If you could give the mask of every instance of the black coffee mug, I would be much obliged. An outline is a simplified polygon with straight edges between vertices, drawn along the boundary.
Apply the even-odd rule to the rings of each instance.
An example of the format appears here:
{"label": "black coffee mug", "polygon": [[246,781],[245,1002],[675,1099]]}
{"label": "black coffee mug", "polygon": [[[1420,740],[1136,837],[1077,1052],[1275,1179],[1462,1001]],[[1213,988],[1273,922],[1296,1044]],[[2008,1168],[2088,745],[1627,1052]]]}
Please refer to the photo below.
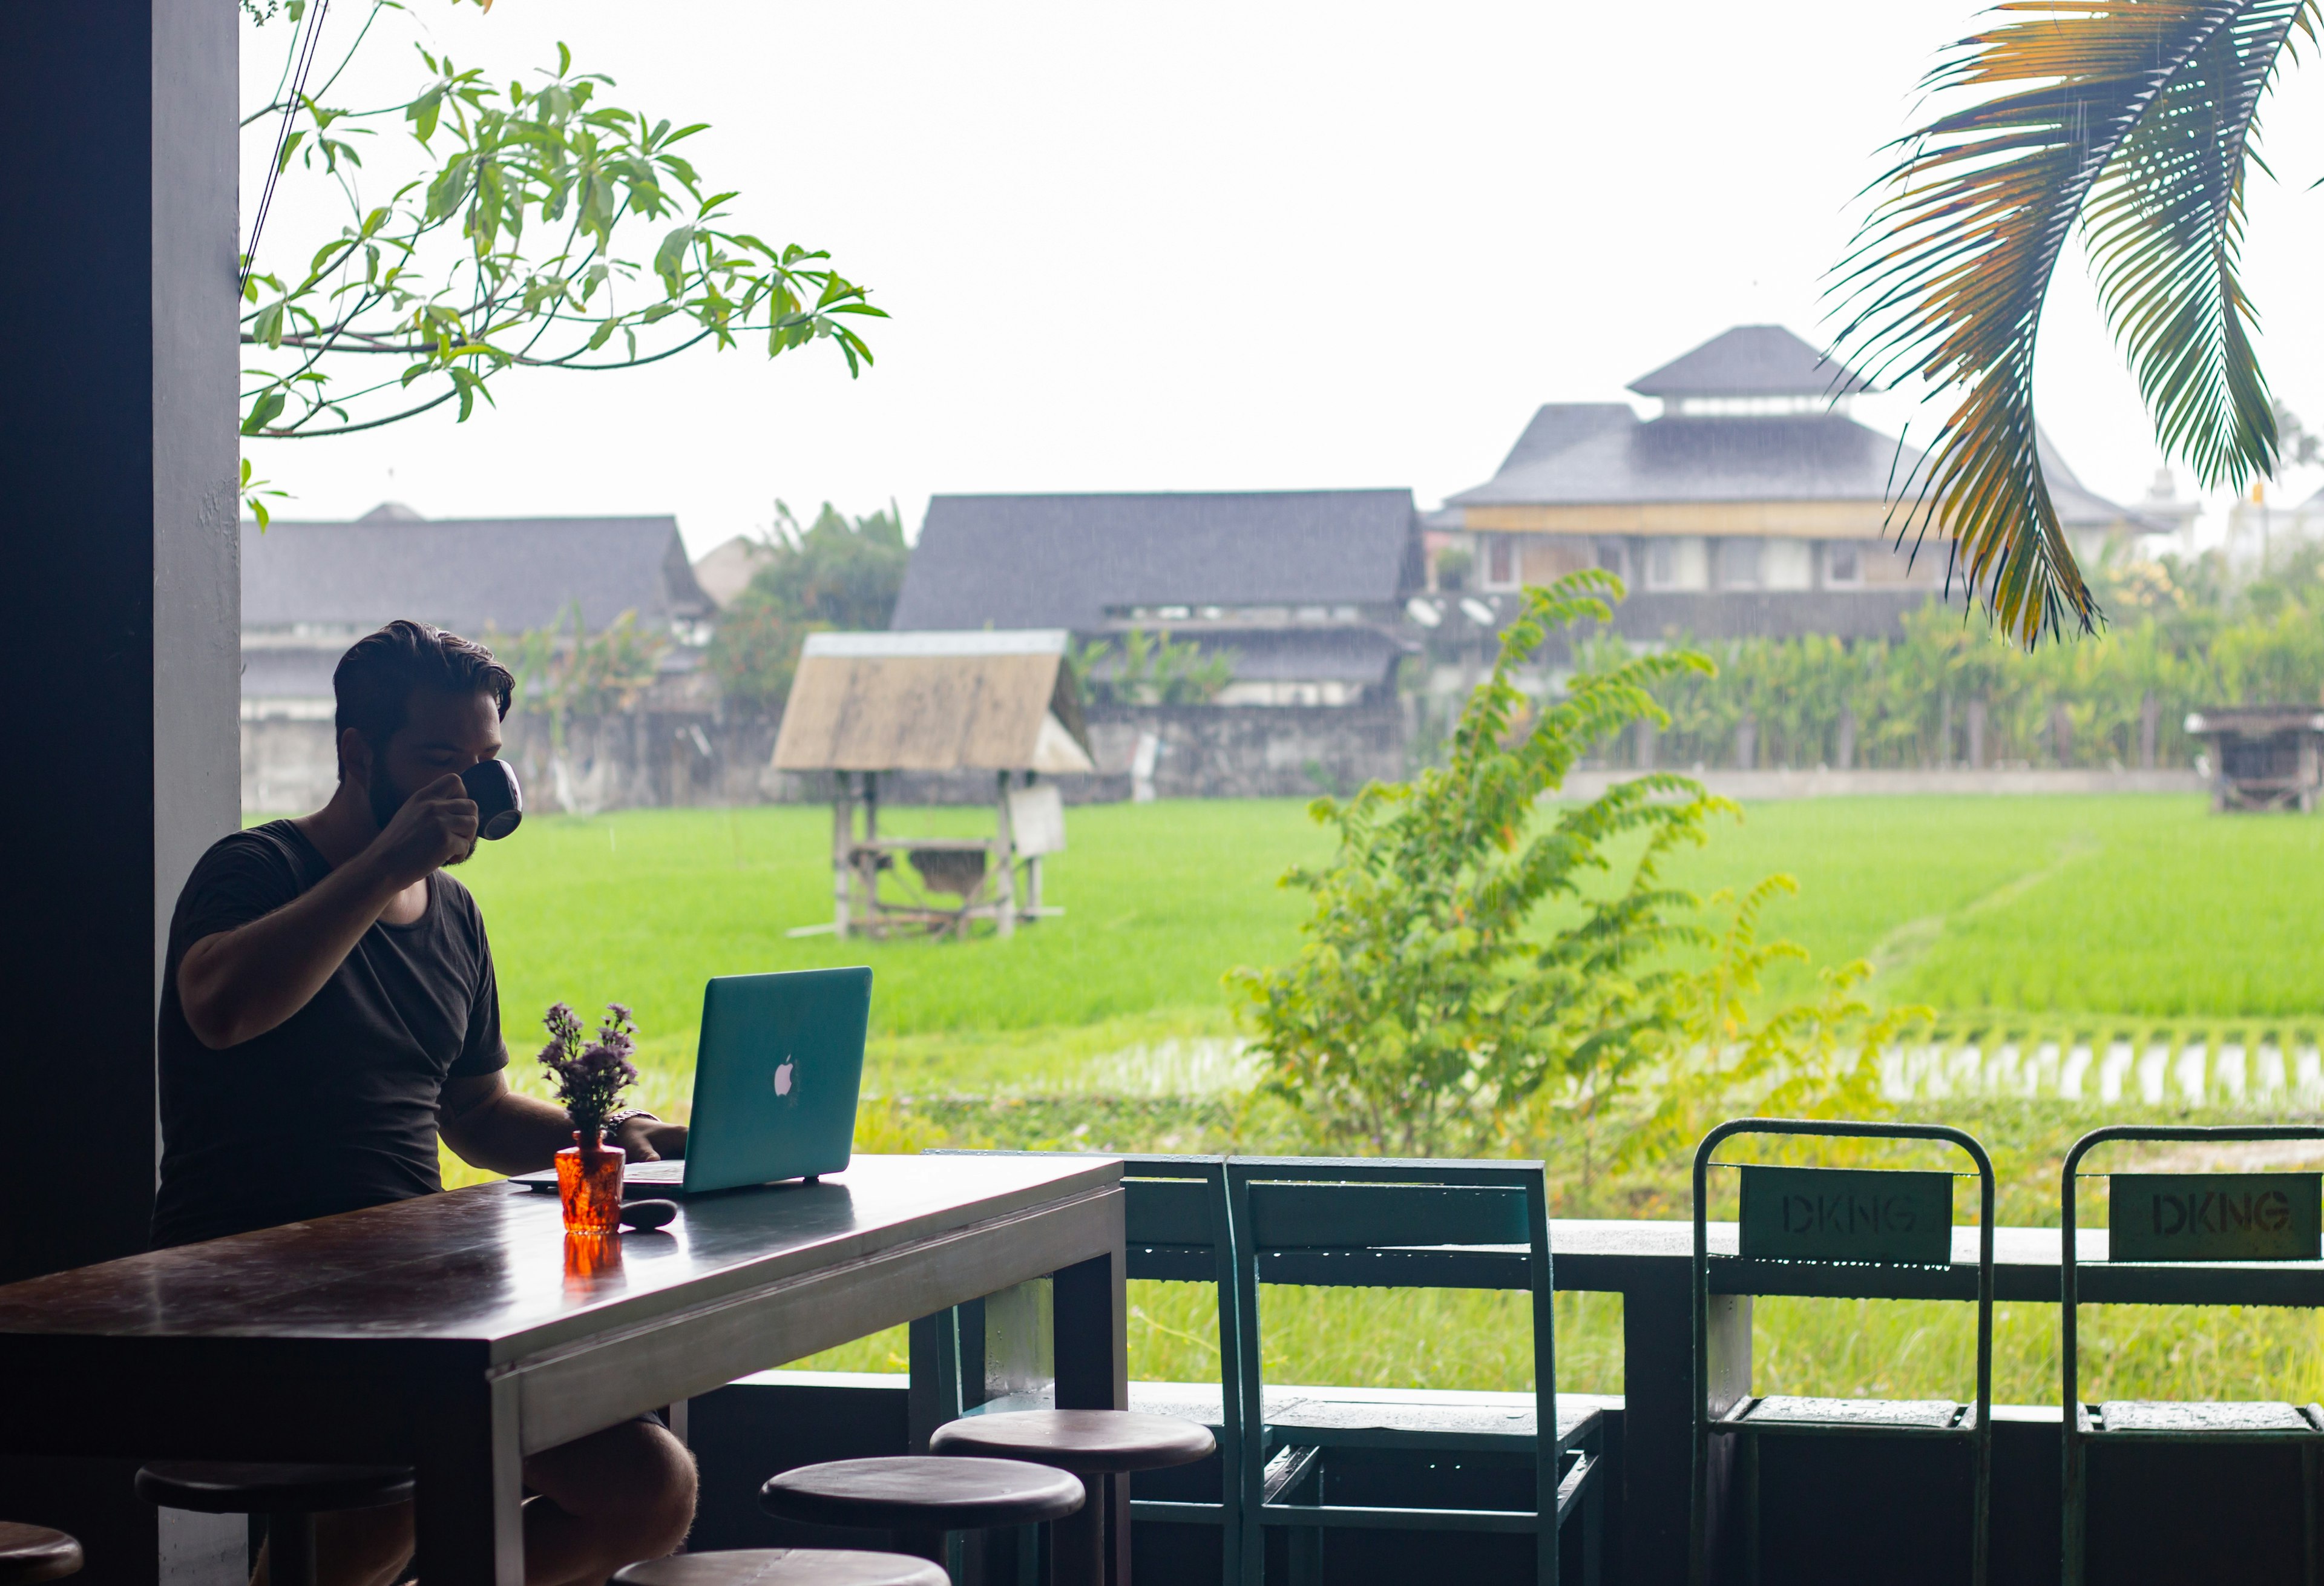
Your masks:
{"label": "black coffee mug", "polygon": [[514,771],[506,762],[494,759],[477,761],[460,774],[465,789],[479,808],[479,835],[487,840],[499,840],[515,831],[522,819],[522,794]]}

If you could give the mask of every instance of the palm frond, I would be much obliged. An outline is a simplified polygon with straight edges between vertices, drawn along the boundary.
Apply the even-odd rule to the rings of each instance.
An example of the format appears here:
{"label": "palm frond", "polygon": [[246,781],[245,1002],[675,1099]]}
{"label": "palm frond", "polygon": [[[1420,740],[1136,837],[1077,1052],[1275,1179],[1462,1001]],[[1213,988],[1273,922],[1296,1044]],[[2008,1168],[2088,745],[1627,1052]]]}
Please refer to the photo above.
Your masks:
{"label": "palm frond", "polygon": [[1898,143],[1902,157],[1873,186],[1886,191],[1831,283],[1849,313],[1838,349],[1875,381],[1912,375],[1967,389],[1900,495],[1894,528],[1917,541],[1936,525],[1953,539],[1952,567],[2010,635],[2027,648],[2070,623],[2089,632],[2100,614],[2066,539],[2041,469],[2033,379],[2043,305],[2067,235],[2081,219],[2107,319],[2133,366],[2165,448],[2186,457],[2205,484],[2242,483],[2273,466],[2277,434],[2248,335],[2252,311],[2234,269],[2242,234],[2242,183],[2259,101],[2296,29],[2311,34],[2316,0],[2015,0],[1996,9],[2009,20],[1959,43],[1923,84],[1937,95],[1989,92],[1983,101],[1941,116]]}

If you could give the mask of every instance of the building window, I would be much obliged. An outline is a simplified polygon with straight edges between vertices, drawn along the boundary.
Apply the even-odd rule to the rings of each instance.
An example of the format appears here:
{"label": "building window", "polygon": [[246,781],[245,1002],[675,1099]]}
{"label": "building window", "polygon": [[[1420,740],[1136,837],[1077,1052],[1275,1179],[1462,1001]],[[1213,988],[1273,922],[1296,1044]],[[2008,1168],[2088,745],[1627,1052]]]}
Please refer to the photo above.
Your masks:
{"label": "building window", "polygon": [[1596,565],[1601,569],[1626,580],[1628,576],[1627,549],[1623,541],[1617,539],[1600,539],[1596,542]]}
{"label": "building window", "polygon": [[1748,589],[1762,586],[1762,541],[1755,538],[1727,538],[1719,541],[1719,582],[1721,588]]}
{"label": "building window", "polygon": [[1825,585],[1836,587],[1854,587],[1863,584],[1862,547],[1855,541],[1828,541],[1825,545]]}
{"label": "building window", "polygon": [[1483,586],[1489,589],[1508,589],[1517,587],[1520,582],[1518,546],[1514,536],[1503,534],[1487,536]]}
{"label": "building window", "polygon": [[1807,540],[1784,538],[1765,539],[1760,568],[1763,586],[1771,590],[1806,590],[1813,586],[1812,546]]}
{"label": "building window", "polygon": [[1701,590],[1708,586],[1708,566],[1705,539],[1698,537],[1671,537],[1653,539],[1646,549],[1646,586],[1653,590]]}

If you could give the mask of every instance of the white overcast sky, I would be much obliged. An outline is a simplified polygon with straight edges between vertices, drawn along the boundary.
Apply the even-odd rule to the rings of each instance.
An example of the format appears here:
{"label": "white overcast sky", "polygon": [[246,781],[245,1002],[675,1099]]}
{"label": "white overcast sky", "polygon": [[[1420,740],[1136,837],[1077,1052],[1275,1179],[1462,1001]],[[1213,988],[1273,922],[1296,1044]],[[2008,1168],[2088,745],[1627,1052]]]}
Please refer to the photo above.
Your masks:
{"label": "white overcast sky", "polygon": [[[383,22],[334,101],[355,106],[408,95],[422,77],[410,42],[421,35],[502,83],[552,63],[560,39],[629,106],[713,126],[688,147],[714,189],[738,189],[736,227],[825,249],[895,318],[871,325],[879,365],[852,383],[835,352],[690,354],[656,369],[610,375],[515,374],[499,384],[500,407],[458,426],[444,411],[360,438],[256,446],[257,469],[293,493],[284,515],[343,518],[392,496],[431,516],[675,512],[695,553],[769,523],[773,499],[863,512],[897,498],[915,532],[931,493],[1411,486],[1425,507],[1487,476],[1538,402],[1619,399],[1624,383],[1736,322],[1779,321],[1817,339],[1821,275],[1843,250],[1881,144],[1911,124],[1919,75],[1978,15],[1957,0],[1781,0],[1750,7],[1694,0],[1653,7],[1511,4],[792,4],[788,0],[498,0],[489,16],[446,0],[410,0],[410,15]],[[2313,286],[2324,207],[2324,73],[2294,71],[2271,104],[2264,149],[2282,181],[2255,180],[2246,266],[2275,389],[2312,420],[2324,420],[2324,302]],[[2054,286],[2039,374],[2043,420],[2087,484],[2120,500],[2142,496],[2161,457],[2074,257]],[[268,260],[304,255],[338,215],[292,168],[269,225]],[[245,102],[262,103],[288,33],[282,23],[245,32]],[[378,191],[408,165],[399,134],[365,154]],[[342,39],[366,7],[337,0],[327,25]],[[1862,415],[1892,429],[1904,419],[1893,398]],[[263,158],[244,161],[245,226]],[[2292,477],[2277,496],[2305,495],[2319,479]]]}

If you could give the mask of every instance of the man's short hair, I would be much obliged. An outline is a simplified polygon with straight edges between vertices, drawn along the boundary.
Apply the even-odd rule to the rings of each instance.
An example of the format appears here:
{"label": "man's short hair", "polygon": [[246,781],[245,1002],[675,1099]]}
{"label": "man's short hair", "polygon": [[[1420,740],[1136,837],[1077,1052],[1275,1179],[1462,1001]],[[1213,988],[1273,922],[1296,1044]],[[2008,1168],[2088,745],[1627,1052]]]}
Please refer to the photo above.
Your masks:
{"label": "man's short hair", "polygon": [[512,703],[515,679],[485,646],[420,622],[400,619],[352,645],[334,672],[337,732],[356,729],[375,749],[383,747],[407,722],[411,694],[422,688],[450,694],[490,694],[503,720]]}

